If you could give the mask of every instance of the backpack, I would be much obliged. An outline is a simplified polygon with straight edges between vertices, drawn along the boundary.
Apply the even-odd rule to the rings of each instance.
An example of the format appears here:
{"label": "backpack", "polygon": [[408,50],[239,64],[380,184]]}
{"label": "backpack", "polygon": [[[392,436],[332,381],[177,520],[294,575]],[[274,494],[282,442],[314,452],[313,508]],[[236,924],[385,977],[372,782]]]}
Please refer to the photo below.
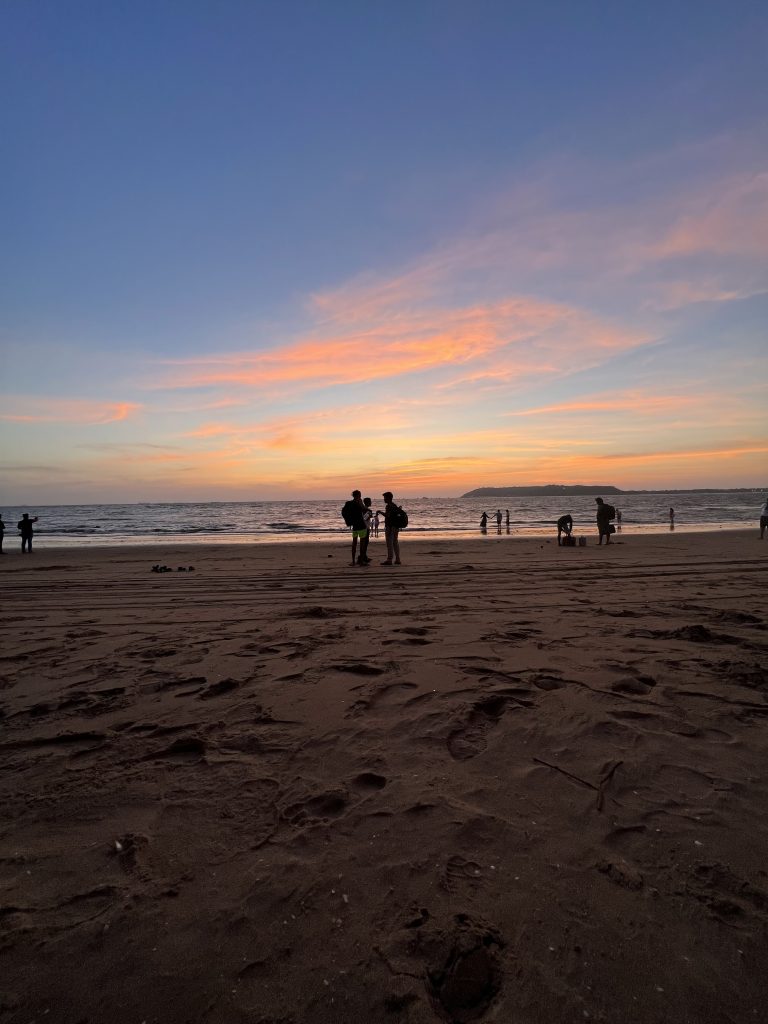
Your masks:
{"label": "backpack", "polygon": [[348,500],[343,506],[341,510],[341,515],[345,523],[349,527],[351,527],[355,518],[355,504],[352,500]]}
{"label": "backpack", "polygon": [[395,523],[398,530],[405,529],[408,525],[408,515],[402,507],[397,507],[396,512]]}
{"label": "backpack", "polygon": [[614,506],[608,504],[604,504],[604,508],[608,519],[611,520],[615,519],[616,515],[616,511]]}

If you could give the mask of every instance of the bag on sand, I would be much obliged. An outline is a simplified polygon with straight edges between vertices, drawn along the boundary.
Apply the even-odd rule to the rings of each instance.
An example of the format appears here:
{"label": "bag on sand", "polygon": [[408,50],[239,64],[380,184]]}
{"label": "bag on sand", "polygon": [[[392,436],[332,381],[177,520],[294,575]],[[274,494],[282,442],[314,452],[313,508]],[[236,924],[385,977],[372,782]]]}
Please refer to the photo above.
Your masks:
{"label": "bag on sand", "polygon": [[407,528],[408,524],[408,515],[402,507],[397,507],[395,521],[397,530],[401,530]]}
{"label": "bag on sand", "polygon": [[341,509],[341,514],[346,526],[351,527],[355,519],[355,502],[348,500]]}
{"label": "bag on sand", "polygon": [[562,538],[561,542],[561,546],[575,547],[577,542],[575,538],[571,536],[567,536]]}
{"label": "bag on sand", "polygon": [[607,529],[608,534],[615,534],[616,532],[616,527],[612,524],[609,523]]}

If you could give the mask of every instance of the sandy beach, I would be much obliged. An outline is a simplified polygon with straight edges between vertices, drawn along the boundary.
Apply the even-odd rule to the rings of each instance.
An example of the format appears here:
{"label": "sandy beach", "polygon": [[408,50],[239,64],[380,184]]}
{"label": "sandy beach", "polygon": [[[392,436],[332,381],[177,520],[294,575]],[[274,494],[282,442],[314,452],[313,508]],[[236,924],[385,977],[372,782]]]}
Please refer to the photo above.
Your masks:
{"label": "sandy beach", "polygon": [[[754,530],[622,538],[609,548],[558,549],[554,540],[403,541],[403,567],[381,567],[383,540],[373,541],[371,568],[350,568],[347,543],[38,550],[31,556],[5,553],[0,688],[0,1022],[79,1024],[343,1024],[409,1022],[736,1024],[765,1020],[768,989],[768,635],[764,587],[768,546]],[[175,571],[151,573],[158,560]]]}

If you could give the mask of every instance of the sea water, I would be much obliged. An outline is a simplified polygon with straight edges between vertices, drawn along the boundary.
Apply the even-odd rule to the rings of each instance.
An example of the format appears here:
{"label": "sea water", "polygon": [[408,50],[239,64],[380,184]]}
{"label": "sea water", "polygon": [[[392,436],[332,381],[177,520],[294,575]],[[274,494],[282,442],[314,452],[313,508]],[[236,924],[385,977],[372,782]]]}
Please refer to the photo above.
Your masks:
{"label": "sea water", "polygon": [[[331,500],[54,505],[0,508],[6,525],[6,546],[17,538],[16,524],[25,510],[39,519],[34,528],[38,547],[45,547],[206,542],[246,543],[311,540],[337,541],[348,532],[340,515],[346,494]],[[582,495],[573,497],[456,498],[394,497],[409,512],[408,536],[438,538],[479,536],[481,512],[489,514],[488,534],[497,533],[493,515],[499,507],[502,513],[502,533],[506,534],[506,513],[508,509],[512,537],[552,535],[557,517],[569,512],[573,516],[576,532],[595,532],[595,504],[593,496]],[[675,529],[681,531],[756,527],[765,496],[761,490],[752,492],[665,493],[639,492],[603,496],[622,512],[622,533],[669,532],[669,507],[675,508]],[[383,510],[383,501],[374,499],[373,509]]]}

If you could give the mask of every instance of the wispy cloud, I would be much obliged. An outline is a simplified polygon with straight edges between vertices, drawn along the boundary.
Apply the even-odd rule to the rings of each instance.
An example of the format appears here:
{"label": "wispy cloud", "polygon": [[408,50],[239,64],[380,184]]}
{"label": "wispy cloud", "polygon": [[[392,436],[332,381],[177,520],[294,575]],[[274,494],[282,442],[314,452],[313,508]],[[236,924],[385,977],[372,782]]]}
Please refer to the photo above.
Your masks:
{"label": "wispy cloud", "polygon": [[746,455],[756,455],[768,453],[768,444],[745,441],[740,443],[702,448],[694,448],[683,450],[658,450],[638,452],[614,452],[592,456],[597,460],[607,462],[629,463],[644,462],[656,463],[673,460],[724,459]]}
{"label": "wispy cloud", "polygon": [[[603,359],[649,340],[639,332],[616,327],[591,314],[565,305],[520,296],[499,303],[456,309],[432,309],[406,315],[396,310],[347,334],[308,338],[272,351],[256,353],[239,353],[176,364],[161,385],[167,388],[191,388],[225,386],[264,389],[287,383],[306,388],[360,383],[473,365],[482,366],[492,360],[503,361],[506,378],[554,371],[566,352],[583,360]],[[361,320],[356,309],[349,309],[349,319]]]}
{"label": "wispy cloud", "polygon": [[695,190],[680,201],[681,211],[651,250],[651,254],[661,258],[679,257],[706,253],[733,254],[755,257],[768,257],[768,172],[741,175]]}
{"label": "wispy cloud", "polygon": [[126,420],[139,411],[142,406],[134,402],[116,402],[71,398],[10,395],[0,397],[0,420],[23,423],[68,423],[96,426]]}
{"label": "wispy cloud", "polygon": [[613,393],[605,393],[527,409],[510,410],[506,415],[516,417],[577,413],[632,413],[647,416],[656,416],[660,413],[678,413],[685,408],[701,408],[717,401],[721,397],[713,394],[658,394],[648,390],[629,390]]}

